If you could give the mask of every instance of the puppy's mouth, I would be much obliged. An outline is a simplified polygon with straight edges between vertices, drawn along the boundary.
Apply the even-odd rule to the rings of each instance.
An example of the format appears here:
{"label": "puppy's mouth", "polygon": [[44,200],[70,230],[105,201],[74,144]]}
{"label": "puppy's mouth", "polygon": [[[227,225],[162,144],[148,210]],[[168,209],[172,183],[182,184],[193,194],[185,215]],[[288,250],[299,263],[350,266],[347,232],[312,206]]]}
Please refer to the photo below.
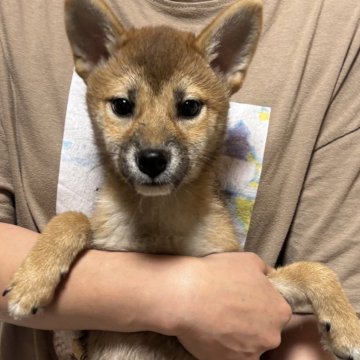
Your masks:
{"label": "puppy's mouth", "polygon": [[147,197],[154,196],[164,196],[168,195],[173,192],[173,191],[175,187],[171,184],[164,184],[160,185],[153,183],[155,184],[145,184],[147,185],[141,184],[136,184],[134,189],[138,192],[137,193],[143,196],[149,196]]}

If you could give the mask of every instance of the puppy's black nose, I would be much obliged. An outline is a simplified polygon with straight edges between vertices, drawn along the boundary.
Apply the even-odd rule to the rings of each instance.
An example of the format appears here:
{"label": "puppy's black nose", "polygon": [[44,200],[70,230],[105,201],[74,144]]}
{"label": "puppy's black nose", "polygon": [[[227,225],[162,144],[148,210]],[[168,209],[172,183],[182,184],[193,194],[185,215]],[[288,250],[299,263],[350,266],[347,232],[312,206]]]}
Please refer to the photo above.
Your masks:
{"label": "puppy's black nose", "polygon": [[165,171],[168,161],[168,155],[166,151],[155,149],[149,149],[145,150],[141,150],[137,155],[137,159],[136,159],[139,170],[153,179]]}

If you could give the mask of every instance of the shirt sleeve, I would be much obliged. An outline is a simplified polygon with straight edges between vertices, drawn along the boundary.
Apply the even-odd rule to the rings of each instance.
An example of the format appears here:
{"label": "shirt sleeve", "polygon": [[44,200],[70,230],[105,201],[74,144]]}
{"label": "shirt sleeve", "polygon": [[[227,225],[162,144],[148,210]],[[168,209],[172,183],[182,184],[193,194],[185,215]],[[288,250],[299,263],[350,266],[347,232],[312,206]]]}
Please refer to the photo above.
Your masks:
{"label": "shirt sleeve", "polygon": [[6,146],[5,135],[2,126],[0,128],[0,152],[1,156],[0,167],[0,222],[15,223],[14,210],[14,197],[13,190],[11,182],[10,170],[7,147]]}
{"label": "shirt sleeve", "polygon": [[[336,272],[350,299],[359,314],[360,312],[360,272],[359,268],[360,250],[360,99],[358,95],[360,80],[360,62],[358,50],[354,49],[356,53],[350,60],[348,57],[347,71],[340,75],[338,84],[334,91],[333,99],[326,114],[308,170],[293,222],[283,253],[283,263],[289,263],[305,259],[311,261],[319,261],[326,264]],[[360,32],[358,32],[358,39],[357,49],[360,43]]]}
{"label": "shirt sleeve", "polygon": [[5,61],[2,45],[0,40],[0,222],[15,223],[15,218],[14,193],[11,178],[11,171],[8,148],[6,138],[6,134],[3,122],[5,115],[4,116],[7,100],[6,90],[8,87],[7,82],[7,78],[9,75]]}

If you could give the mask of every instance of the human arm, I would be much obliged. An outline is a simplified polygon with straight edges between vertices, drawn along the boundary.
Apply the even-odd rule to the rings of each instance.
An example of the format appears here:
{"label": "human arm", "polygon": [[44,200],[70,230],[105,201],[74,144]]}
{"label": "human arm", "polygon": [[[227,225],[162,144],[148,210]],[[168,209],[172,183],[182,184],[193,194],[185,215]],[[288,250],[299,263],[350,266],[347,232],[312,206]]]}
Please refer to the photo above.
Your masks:
{"label": "human arm", "polygon": [[[178,336],[185,346],[201,359],[217,359],[220,353],[222,359],[243,358],[257,359],[263,351],[277,346],[280,341],[280,332],[290,315],[289,308],[285,302],[271,286],[264,274],[266,267],[255,255],[246,253],[213,255],[203,258],[150,256],[141,254],[88,251],[75,265],[54,303],[38,315],[20,321],[15,321],[9,318],[6,312],[6,297],[0,300],[1,319],[25,326],[42,329],[92,329],[122,331],[133,331],[148,330]],[[0,224],[0,262],[3,264],[0,269],[0,287],[5,288],[11,276],[35,241],[37,234],[28,230],[5,224]],[[259,317],[259,312],[265,315]],[[270,294],[265,298],[264,293]]]}

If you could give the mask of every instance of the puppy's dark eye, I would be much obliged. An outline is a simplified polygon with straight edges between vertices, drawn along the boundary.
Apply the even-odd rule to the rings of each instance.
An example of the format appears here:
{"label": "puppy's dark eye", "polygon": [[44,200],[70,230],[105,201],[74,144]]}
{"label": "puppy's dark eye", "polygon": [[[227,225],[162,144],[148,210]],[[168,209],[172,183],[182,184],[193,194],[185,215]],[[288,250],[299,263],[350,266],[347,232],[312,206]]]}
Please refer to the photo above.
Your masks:
{"label": "puppy's dark eye", "polygon": [[202,103],[200,101],[196,100],[186,100],[178,104],[178,109],[177,109],[179,118],[180,117],[187,118],[192,118],[196,116],[200,113],[202,107]]}
{"label": "puppy's dark eye", "polygon": [[130,101],[124,98],[115,98],[111,100],[111,105],[112,109],[115,114],[116,115],[120,117],[128,117],[132,115],[133,114],[134,106]]}

